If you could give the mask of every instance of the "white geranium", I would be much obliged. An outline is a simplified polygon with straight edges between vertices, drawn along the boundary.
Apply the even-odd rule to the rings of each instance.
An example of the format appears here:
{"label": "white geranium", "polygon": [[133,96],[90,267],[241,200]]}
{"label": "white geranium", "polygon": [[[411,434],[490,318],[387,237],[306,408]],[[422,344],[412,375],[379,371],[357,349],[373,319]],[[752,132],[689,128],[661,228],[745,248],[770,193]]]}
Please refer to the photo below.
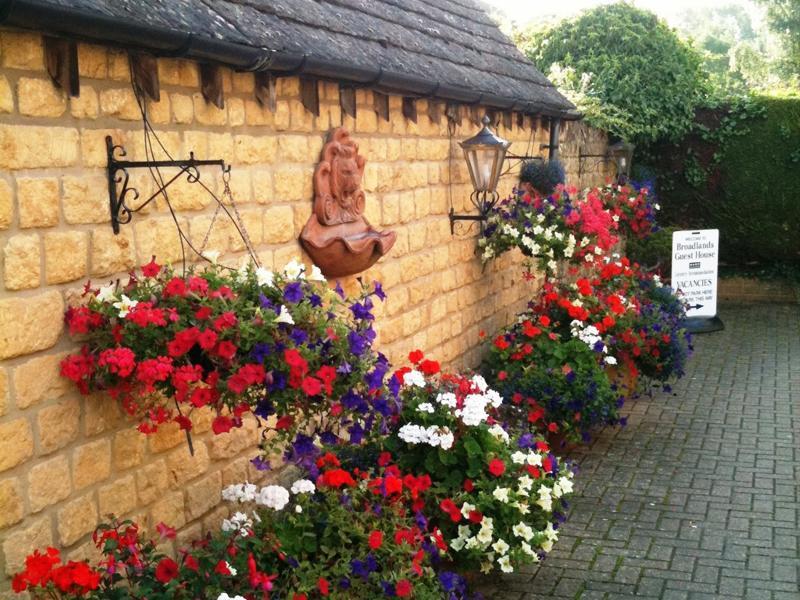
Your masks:
{"label": "white geranium", "polygon": [[237,512],[229,519],[224,519],[222,523],[222,530],[227,532],[236,531],[243,535],[247,535],[249,530],[252,528],[253,524],[251,519],[245,514],[241,512]]}
{"label": "white geranium", "polygon": [[261,489],[256,498],[256,503],[278,511],[282,510],[290,502],[290,495],[288,490],[282,486],[274,485],[270,485]]}
{"label": "white geranium", "polygon": [[415,370],[412,370],[404,374],[403,379],[404,385],[409,386],[414,386],[422,388],[426,386],[426,382],[423,374],[419,371]]}
{"label": "white geranium", "polygon": [[436,402],[440,404],[449,408],[456,408],[457,404],[457,399],[455,394],[451,392],[446,392],[444,393],[439,393],[436,398]]}
{"label": "white geranium", "polygon": [[298,479],[291,485],[290,491],[294,494],[308,494],[313,493],[316,489],[315,484],[311,481],[307,479]]}
{"label": "white geranium", "polygon": [[605,356],[604,358],[604,362],[609,365],[616,365],[618,361],[615,357],[611,356]]}
{"label": "white geranium", "polygon": [[423,413],[433,414],[435,411],[434,407],[431,403],[427,402],[422,402],[417,407],[417,411]]}
{"label": "white geranium", "polygon": [[486,392],[488,386],[485,380],[481,375],[475,374],[472,378],[472,383],[482,392]]}
{"label": "white geranium", "polygon": [[233,484],[228,486],[222,490],[222,499],[228,502],[238,502],[242,503],[247,502],[254,502],[258,490],[257,485],[245,482],[246,483]]}

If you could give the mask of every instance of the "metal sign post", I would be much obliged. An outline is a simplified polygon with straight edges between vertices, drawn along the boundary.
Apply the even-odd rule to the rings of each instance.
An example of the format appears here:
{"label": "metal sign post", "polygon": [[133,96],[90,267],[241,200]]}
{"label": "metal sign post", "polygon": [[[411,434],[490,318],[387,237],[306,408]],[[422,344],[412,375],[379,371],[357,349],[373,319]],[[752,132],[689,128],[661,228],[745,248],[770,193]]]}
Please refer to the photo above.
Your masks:
{"label": "metal sign post", "polygon": [[679,231],[673,232],[672,245],[672,273],[671,278],[672,286],[688,305],[687,312],[687,329],[693,333],[702,333],[723,330],[724,325],[717,315],[718,258],[719,254],[719,229],[709,230]]}

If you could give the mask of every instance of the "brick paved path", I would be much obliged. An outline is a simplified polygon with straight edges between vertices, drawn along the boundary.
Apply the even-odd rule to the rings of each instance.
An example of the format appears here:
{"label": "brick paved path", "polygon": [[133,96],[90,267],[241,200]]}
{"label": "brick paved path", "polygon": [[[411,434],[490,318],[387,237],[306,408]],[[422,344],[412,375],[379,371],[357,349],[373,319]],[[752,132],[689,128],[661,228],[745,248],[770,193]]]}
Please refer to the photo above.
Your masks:
{"label": "brick paved path", "polygon": [[627,407],[630,416],[627,428],[603,432],[593,444],[572,454],[580,468],[569,521],[561,528],[561,538],[541,568],[506,576],[493,588],[484,584],[483,594],[489,599],[530,600],[541,598],[609,599],[627,597],[672,599],[705,598],[800,600],[798,578],[800,546],[800,306],[724,307],[720,312],[727,330],[695,337],[695,353],[686,375],[671,393],[640,399]]}

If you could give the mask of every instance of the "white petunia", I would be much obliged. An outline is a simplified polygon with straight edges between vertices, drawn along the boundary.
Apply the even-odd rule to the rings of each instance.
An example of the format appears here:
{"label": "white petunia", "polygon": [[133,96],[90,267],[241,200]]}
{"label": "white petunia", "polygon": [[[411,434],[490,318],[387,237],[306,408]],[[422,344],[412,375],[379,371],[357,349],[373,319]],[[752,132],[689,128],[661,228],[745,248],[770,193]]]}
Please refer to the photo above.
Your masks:
{"label": "white petunia", "polygon": [[309,280],[314,281],[321,282],[325,282],[326,279],[321,271],[317,265],[312,265],[311,273],[309,276]]}
{"label": "white petunia", "polygon": [[497,487],[493,492],[493,497],[499,501],[505,503],[509,503],[509,497],[510,489],[505,487]]}
{"label": "white petunia", "polygon": [[515,451],[511,456],[511,460],[516,464],[524,464],[526,461],[526,454],[520,451]]}
{"label": "white petunia", "polygon": [[543,485],[539,490],[539,498],[536,502],[541,508],[547,512],[552,512],[552,492],[550,488]]}
{"label": "white petunia", "polygon": [[116,284],[109,284],[101,287],[98,291],[95,297],[100,302],[108,303],[109,302],[116,299]]}
{"label": "white petunia", "polygon": [[274,273],[271,271],[262,267],[258,267],[255,271],[256,279],[259,286],[265,286],[269,287],[273,286],[274,278]]}
{"label": "white petunia", "polygon": [[[229,596],[227,593],[223,592],[218,596],[216,600],[246,600],[245,598],[239,595],[233,596]],[[233,574],[233,570],[229,568],[229,569]]]}
{"label": "white petunia", "polygon": [[217,263],[222,252],[215,250],[205,250],[201,256],[209,261],[213,264]]}
{"label": "white petunia", "polygon": [[132,300],[124,294],[121,297],[120,301],[113,303],[114,308],[118,309],[119,313],[119,317],[123,318],[127,316],[132,309],[138,304],[138,301]]}
{"label": "white petunia", "polygon": [[523,522],[520,522],[511,529],[515,536],[519,537],[526,541],[530,541],[534,536],[534,532],[532,528]]}
{"label": "white petunia", "polygon": [[611,356],[607,356],[604,358],[604,362],[609,365],[615,365],[617,364],[617,360],[615,357]]}
{"label": "white petunia", "polygon": [[499,539],[491,545],[494,551],[502,555],[505,555],[511,547],[503,540]]}
{"label": "white petunia", "polygon": [[291,314],[285,305],[281,305],[280,311],[278,317],[277,315],[276,323],[282,323],[291,325],[295,324]]}
{"label": "white petunia", "polygon": [[511,564],[510,559],[507,555],[499,558],[497,562],[500,566],[502,572],[507,573],[511,573],[515,570]]}
{"label": "white petunia", "polygon": [[287,278],[295,280],[300,279],[304,279],[305,266],[301,263],[294,257],[290,262],[285,265],[284,269],[284,273]]}

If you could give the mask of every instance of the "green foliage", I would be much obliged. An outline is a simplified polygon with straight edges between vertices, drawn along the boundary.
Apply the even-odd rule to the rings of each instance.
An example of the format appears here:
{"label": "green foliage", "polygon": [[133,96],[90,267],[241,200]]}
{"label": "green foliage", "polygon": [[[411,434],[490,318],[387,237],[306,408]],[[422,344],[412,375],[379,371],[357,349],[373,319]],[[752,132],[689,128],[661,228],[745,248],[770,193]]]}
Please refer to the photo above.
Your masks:
{"label": "green foliage", "polygon": [[672,235],[674,228],[662,228],[645,238],[628,238],[626,241],[625,254],[633,261],[638,263],[647,269],[652,269],[668,277],[671,266],[671,255]]}
{"label": "green foliage", "polygon": [[704,91],[700,55],[652,13],[637,9],[626,2],[591,9],[573,20],[566,20],[546,30],[530,30],[517,34],[518,45],[543,72],[550,72],[552,65],[557,64],[560,69],[574,69],[565,79],[573,83],[567,87],[567,91],[580,92],[584,100],[578,105],[590,123],[607,129],[614,135],[639,143],[646,143],[661,138],[677,139],[691,127],[694,111]]}
{"label": "green foliage", "polygon": [[[800,213],[800,189],[795,183],[800,155],[800,96],[759,97],[726,107],[719,106],[700,112],[694,133],[679,144],[663,144],[652,148],[647,160],[659,169],[658,190],[661,201],[663,221],[679,228],[715,227],[720,229],[721,260],[730,265],[800,263],[800,238],[796,234]],[[697,178],[697,167],[704,175]]]}
{"label": "green foliage", "polygon": [[787,64],[796,74],[800,74],[800,0],[757,0],[758,3],[767,7],[768,18],[770,27],[784,38],[787,52]]}

